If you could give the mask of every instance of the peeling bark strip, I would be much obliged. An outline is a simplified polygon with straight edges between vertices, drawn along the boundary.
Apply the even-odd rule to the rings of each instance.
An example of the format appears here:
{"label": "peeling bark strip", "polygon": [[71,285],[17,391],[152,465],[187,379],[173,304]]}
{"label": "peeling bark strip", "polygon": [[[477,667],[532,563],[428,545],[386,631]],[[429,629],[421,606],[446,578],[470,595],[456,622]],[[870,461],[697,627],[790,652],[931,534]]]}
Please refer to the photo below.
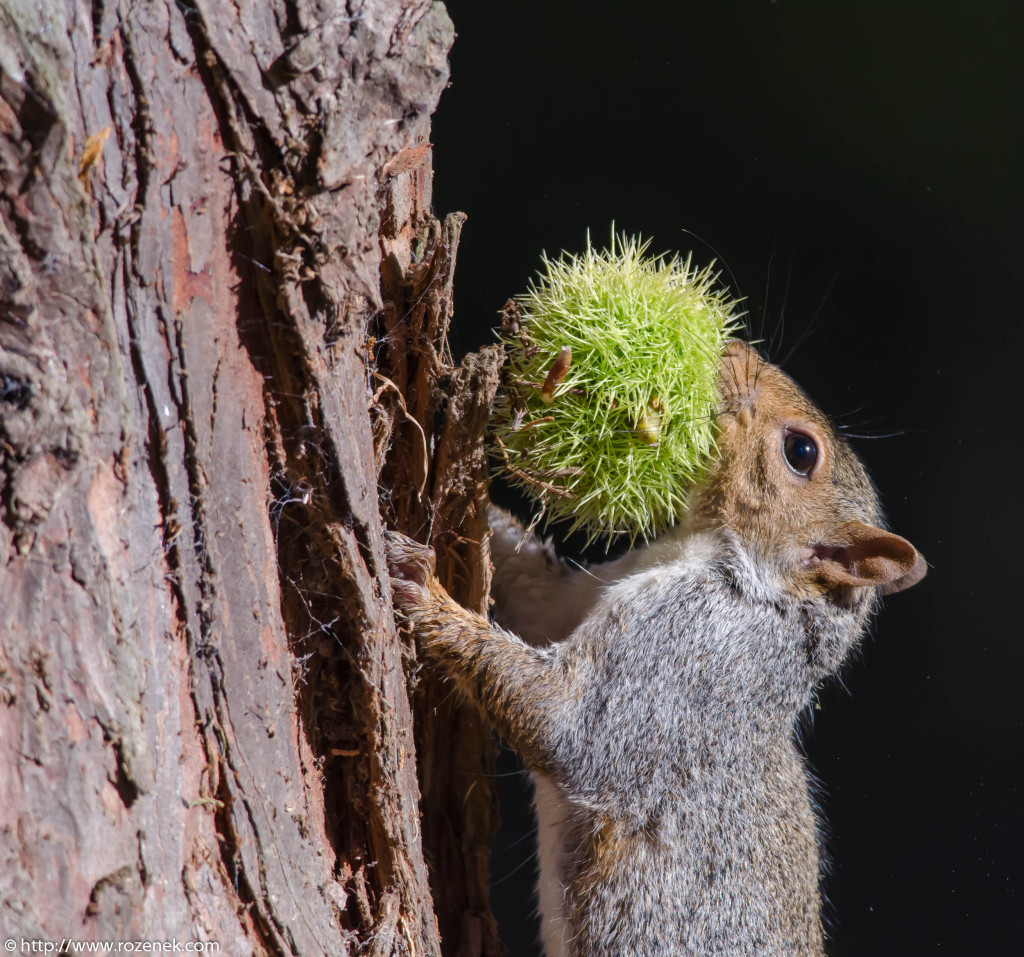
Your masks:
{"label": "peeling bark strip", "polygon": [[[445,302],[423,339],[436,349],[449,316],[451,256],[415,256],[413,244],[431,232],[428,192],[402,213],[396,187],[429,175],[429,117],[445,84],[452,27],[440,3],[388,0],[94,1],[0,0],[0,931],[24,939],[213,939],[229,954],[439,954],[440,948],[420,836],[411,710],[383,561],[376,481],[397,395],[366,408],[381,381],[367,375],[367,322],[404,323],[419,262],[445,264],[429,288]],[[487,584],[484,516],[473,508],[483,468],[478,438],[495,374],[486,356],[451,374],[449,389],[425,388],[428,406],[408,409],[425,431],[447,397],[448,421],[478,432],[437,436],[423,501],[437,502],[433,528],[454,538],[449,583],[462,574],[470,600],[483,607]],[[480,858],[464,857],[466,912],[459,953],[493,953]],[[477,825],[459,850],[480,850],[491,825],[489,794],[465,803]],[[397,352],[376,368],[413,402],[413,380],[396,376]],[[441,367],[423,365],[418,344],[410,365],[426,386]],[[486,739],[473,736],[467,760],[478,774]],[[396,423],[395,452],[412,441],[409,421]],[[425,729],[420,754],[438,754],[440,736]],[[427,823],[440,802],[430,784]],[[465,780],[440,761],[456,790]]]}

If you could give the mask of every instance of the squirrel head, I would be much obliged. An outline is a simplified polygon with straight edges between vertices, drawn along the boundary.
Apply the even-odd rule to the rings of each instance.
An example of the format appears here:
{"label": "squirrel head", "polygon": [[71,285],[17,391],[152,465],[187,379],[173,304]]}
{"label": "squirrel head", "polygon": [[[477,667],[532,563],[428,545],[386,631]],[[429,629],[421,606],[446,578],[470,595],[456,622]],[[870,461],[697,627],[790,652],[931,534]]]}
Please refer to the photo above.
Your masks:
{"label": "squirrel head", "polygon": [[756,556],[773,564],[791,594],[800,599],[823,595],[841,605],[860,604],[876,590],[886,594],[901,590],[921,580],[928,568],[923,558],[907,540],[883,528],[877,494],[862,464],[828,419],[789,377],[743,342],[733,341],[724,350],[720,367],[719,456],[711,475],[696,493],[692,515],[699,525],[728,527]]}

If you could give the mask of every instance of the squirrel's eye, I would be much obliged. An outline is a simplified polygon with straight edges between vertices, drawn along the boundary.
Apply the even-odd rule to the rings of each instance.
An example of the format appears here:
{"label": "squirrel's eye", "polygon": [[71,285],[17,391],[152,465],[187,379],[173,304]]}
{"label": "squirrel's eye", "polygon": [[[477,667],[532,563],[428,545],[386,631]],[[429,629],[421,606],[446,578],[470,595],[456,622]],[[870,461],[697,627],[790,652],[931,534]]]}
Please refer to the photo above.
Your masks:
{"label": "squirrel's eye", "polygon": [[818,455],[818,449],[814,440],[805,434],[797,432],[790,432],[785,436],[784,445],[784,453],[789,466],[797,473],[801,475],[808,475],[815,465]]}

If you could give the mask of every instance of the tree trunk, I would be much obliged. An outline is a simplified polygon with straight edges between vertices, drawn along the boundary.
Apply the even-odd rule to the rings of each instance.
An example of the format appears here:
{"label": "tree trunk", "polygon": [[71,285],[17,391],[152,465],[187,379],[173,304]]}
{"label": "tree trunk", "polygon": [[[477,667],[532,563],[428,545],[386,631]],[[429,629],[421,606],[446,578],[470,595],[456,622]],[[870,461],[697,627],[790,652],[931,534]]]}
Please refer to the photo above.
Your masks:
{"label": "tree trunk", "polygon": [[452,369],[445,344],[460,216],[438,223],[430,213],[429,117],[447,80],[452,28],[441,3],[360,0],[149,0],[0,0],[0,932],[14,940],[211,940],[228,954],[440,954],[463,955],[498,952],[487,900],[486,845],[494,824],[488,737],[474,717],[449,703],[450,690],[421,677],[414,707],[409,692],[416,651],[395,627],[384,560],[378,482],[388,521],[436,545],[447,585],[468,604],[486,610],[488,579],[482,434],[501,356],[492,348]]}

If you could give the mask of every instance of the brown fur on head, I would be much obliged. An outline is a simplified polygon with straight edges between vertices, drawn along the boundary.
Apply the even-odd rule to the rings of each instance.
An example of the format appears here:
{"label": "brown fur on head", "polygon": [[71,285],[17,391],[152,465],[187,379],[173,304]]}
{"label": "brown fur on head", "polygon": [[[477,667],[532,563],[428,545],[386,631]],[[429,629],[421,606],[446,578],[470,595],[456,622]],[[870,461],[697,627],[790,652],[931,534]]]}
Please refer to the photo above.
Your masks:
{"label": "brown fur on head", "polygon": [[[779,567],[796,595],[827,593],[844,602],[850,598],[850,590],[876,586],[887,593],[907,588],[925,575],[927,564],[908,541],[882,528],[877,495],[860,461],[829,421],[790,378],[741,341],[733,341],[723,353],[720,376],[719,459],[711,475],[696,495],[693,512],[697,524],[727,526],[757,555]],[[808,454],[811,442],[815,455]]]}

